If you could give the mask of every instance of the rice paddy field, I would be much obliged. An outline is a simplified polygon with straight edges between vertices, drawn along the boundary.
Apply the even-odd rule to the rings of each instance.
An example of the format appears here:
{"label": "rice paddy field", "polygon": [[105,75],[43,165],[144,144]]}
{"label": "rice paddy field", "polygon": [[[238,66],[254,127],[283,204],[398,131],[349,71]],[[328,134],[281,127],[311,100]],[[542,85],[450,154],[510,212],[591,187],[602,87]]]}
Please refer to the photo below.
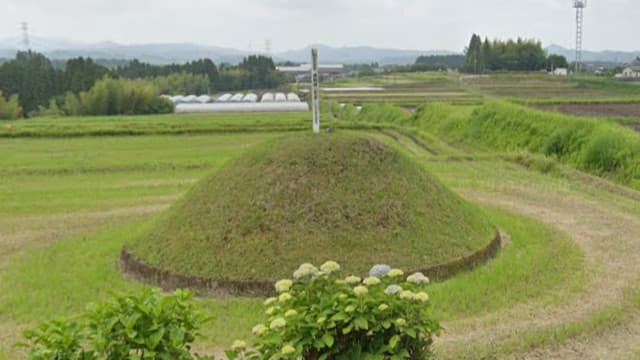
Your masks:
{"label": "rice paddy field", "polygon": [[389,102],[401,105],[413,105],[434,101],[458,104],[477,104],[487,98],[505,98],[520,102],[531,102],[539,104],[574,103],[640,103],[640,83],[625,83],[597,77],[557,77],[541,73],[511,73],[490,75],[474,75],[438,73],[403,73],[368,77],[339,79],[325,86],[332,87],[381,87],[385,91],[348,91],[325,94],[324,99],[350,103]]}
{"label": "rice paddy field", "polygon": [[[588,114],[587,118],[533,109],[513,103],[518,101],[561,102],[637,103],[636,84],[611,84],[595,79],[553,79],[540,75],[502,75],[478,78],[427,73],[390,75],[344,80],[331,86],[383,86],[384,93],[341,92],[325,94],[325,100],[354,103],[388,102],[404,111],[406,119],[365,119],[354,121],[324,113],[323,125],[337,132],[369,138],[385,143],[413,161],[456,194],[484,212],[505,238],[499,254],[485,265],[433,285],[430,292],[434,313],[445,329],[433,346],[440,359],[632,359],[640,357],[640,195],[631,171],[604,173],[582,168],[578,158],[549,155],[529,146],[506,146],[507,142],[470,140],[479,130],[480,115],[493,111],[515,111],[507,115],[527,117],[546,130],[545,114],[550,113],[566,125],[587,120],[591,129],[602,130],[592,122],[607,122],[605,130],[618,126],[629,147],[621,150],[631,154],[630,164],[637,164],[635,145],[640,135],[627,127],[637,121],[634,115],[622,121],[617,113]],[[310,113],[296,114],[246,114],[38,119],[0,123],[0,359],[20,359],[25,354],[14,346],[24,329],[60,315],[73,315],[83,310],[88,303],[103,300],[113,292],[132,292],[147,286],[119,272],[119,252],[199,182],[255,148],[280,138],[299,137],[311,129]],[[196,347],[203,353],[218,354],[236,338],[249,338],[252,325],[265,319],[260,298],[229,297],[225,298],[198,298],[197,303],[212,317]],[[452,111],[435,106],[431,114],[437,117],[449,116],[455,120],[438,122],[424,115],[419,122],[408,109],[425,103],[444,102]],[[507,122],[496,116],[498,126]],[[391,101],[380,94],[392,94]]]}

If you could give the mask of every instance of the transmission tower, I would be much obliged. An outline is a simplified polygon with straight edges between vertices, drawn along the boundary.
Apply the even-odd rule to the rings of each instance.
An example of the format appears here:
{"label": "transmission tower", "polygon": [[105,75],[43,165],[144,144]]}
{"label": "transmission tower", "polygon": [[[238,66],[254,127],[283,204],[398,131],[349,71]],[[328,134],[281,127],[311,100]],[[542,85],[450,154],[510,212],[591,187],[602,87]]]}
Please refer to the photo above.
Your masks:
{"label": "transmission tower", "polygon": [[265,55],[269,56],[270,54],[271,56],[272,46],[272,40],[268,38],[266,39],[265,40],[265,49],[264,47]]}
{"label": "transmission tower", "polygon": [[584,15],[584,10],[587,6],[587,0],[574,0],[574,7],[576,10],[576,43],[575,66],[575,73],[577,74],[581,72],[582,62],[582,47],[583,37]]}
{"label": "transmission tower", "polygon": [[30,42],[28,28],[28,24],[27,22],[23,22],[21,23],[22,37],[22,46],[23,44],[25,50],[29,50],[30,48]]}

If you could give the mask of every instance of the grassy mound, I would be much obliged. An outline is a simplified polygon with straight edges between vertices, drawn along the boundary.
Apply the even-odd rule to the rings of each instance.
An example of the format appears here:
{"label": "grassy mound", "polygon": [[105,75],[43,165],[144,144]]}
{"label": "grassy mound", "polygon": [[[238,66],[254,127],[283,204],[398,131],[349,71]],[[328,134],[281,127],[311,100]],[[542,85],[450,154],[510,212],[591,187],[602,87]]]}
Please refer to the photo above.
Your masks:
{"label": "grassy mound", "polygon": [[330,259],[344,264],[346,272],[365,273],[374,263],[387,263],[406,269],[426,268],[472,253],[490,242],[495,230],[489,220],[476,208],[452,193],[431,176],[418,164],[389,146],[369,137],[347,134],[324,134],[316,136],[296,134],[281,138],[251,150],[196,186],[170,210],[150,225],[147,231],[126,246],[128,251],[148,264],[178,274],[233,280],[271,280],[286,276],[302,262],[318,264]]}

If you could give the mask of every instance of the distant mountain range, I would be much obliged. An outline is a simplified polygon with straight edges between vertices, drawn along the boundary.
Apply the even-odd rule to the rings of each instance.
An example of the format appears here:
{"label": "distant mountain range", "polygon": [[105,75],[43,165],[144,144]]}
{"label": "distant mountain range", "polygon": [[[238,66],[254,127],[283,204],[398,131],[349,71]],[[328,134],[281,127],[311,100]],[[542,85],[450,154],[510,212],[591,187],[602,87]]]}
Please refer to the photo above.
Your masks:
{"label": "distant mountain range", "polygon": [[[358,47],[332,47],[324,45],[315,45],[319,52],[319,55],[324,63],[360,64],[367,63],[378,63],[382,65],[397,64],[413,64],[418,57],[422,55],[443,55],[460,54],[455,52],[446,50],[429,50],[425,51],[415,50],[389,49],[362,46]],[[311,45],[302,49],[287,51],[275,54],[276,58],[287,61],[298,62],[300,63],[309,61]]]}
{"label": "distant mountain range", "polygon": [[[66,59],[80,56],[91,57],[95,59],[135,59],[156,64],[181,63],[204,57],[210,58],[216,62],[238,63],[246,56],[252,53],[238,49],[199,45],[190,43],[169,43],[126,45],[109,42],[86,44],[69,42],[64,40],[44,38],[35,38],[30,40],[33,49],[43,53],[53,59]],[[376,62],[383,65],[392,64],[413,64],[419,55],[432,55],[455,54],[455,52],[445,50],[427,51],[376,48],[372,47],[332,47],[324,45],[317,45],[322,63],[338,63],[349,64],[372,63]],[[287,61],[299,63],[309,62],[311,45],[303,49],[291,50],[272,54],[275,60],[280,62]],[[0,39],[0,58],[12,58],[20,47],[20,39],[14,38]]]}
{"label": "distant mountain range", "polygon": [[[238,63],[251,52],[236,49],[187,43],[168,43],[125,45],[111,42],[91,43],[79,43],[58,39],[37,37],[31,39],[32,48],[37,51],[42,52],[52,59],[61,60],[80,56],[91,57],[95,59],[123,59],[128,60],[135,59],[156,64],[181,63],[204,57],[210,58],[216,62]],[[444,50],[408,50],[379,48],[362,46],[354,47],[334,47],[323,45],[315,45],[319,50],[321,62],[326,63],[358,64],[363,63],[378,63],[382,65],[395,64],[413,64],[417,57],[423,55],[441,55],[460,54],[460,52]],[[584,60],[588,62],[617,63],[619,64],[630,62],[640,55],[640,51],[631,52],[615,51],[604,51],[600,52],[584,51]],[[288,61],[299,63],[304,63],[309,61],[311,46],[304,48],[271,54],[277,62]],[[20,39],[14,38],[0,39],[0,58],[13,58],[20,47]],[[549,53],[564,55],[571,61],[574,57],[574,50],[552,45],[546,48]]]}
{"label": "distant mountain range", "polygon": [[[596,52],[596,51],[583,50],[583,61],[587,63],[600,63],[621,64],[630,63],[638,57],[640,57],[640,51],[614,51],[608,50]],[[552,45],[545,48],[549,54],[556,54],[565,56],[569,61],[573,61],[575,58],[575,49],[569,49],[556,45]]]}

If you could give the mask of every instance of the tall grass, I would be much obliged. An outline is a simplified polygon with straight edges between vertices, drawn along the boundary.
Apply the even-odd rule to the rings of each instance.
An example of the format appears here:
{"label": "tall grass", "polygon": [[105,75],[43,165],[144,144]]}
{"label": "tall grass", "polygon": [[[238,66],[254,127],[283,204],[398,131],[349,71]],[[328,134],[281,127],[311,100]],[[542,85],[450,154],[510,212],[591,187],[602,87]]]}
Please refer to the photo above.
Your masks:
{"label": "tall grass", "polygon": [[337,119],[355,122],[385,124],[403,124],[408,123],[412,116],[410,112],[397,106],[387,103],[367,103],[360,107],[357,107],[351,104],[340,104],[333,102],[325,102],[323,105],[323,111],[328,113]]}
{"label": "tall grass", "polygon": [[640,136],[631,130],[608,122],[540,111],[500,101],[491,101],[469,113],[461,112],[452,106],[444,104],[430,104],[420,108],[413,119],[414,123],[450,140],[477,145],[497,151],[526,151],[548,155],[585,171],[612,179],[640,190]]}

